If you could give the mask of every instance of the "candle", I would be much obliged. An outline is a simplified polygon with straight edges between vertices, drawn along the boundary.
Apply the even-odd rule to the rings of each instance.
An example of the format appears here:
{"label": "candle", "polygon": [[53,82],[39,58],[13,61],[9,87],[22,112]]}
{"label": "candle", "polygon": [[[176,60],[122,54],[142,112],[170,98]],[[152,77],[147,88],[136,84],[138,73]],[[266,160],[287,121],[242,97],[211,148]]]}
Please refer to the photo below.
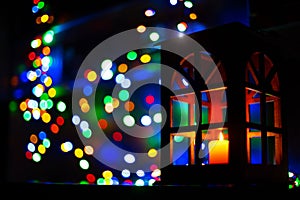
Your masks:
{"label": "candle", "polygon": [[227,164],[229,155],[228,156],[229,148],[229,142],[228,140],[224,140],[224,136],[223,136],[222,132],[220,132],[218,140],[214,140],[210,141],[208,145],[209,151],[209,164]]}

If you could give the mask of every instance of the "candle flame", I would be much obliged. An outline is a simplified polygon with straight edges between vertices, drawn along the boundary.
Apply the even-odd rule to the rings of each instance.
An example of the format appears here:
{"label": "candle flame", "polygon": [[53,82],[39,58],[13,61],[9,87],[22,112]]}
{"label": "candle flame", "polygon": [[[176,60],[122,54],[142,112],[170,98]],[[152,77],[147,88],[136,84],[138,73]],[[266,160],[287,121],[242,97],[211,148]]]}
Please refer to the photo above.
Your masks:
{"label": "candle flame", "polygon": [[224,135],[223,137],[222,130],[219,134],[219,139],[220,141],[224,140]]}

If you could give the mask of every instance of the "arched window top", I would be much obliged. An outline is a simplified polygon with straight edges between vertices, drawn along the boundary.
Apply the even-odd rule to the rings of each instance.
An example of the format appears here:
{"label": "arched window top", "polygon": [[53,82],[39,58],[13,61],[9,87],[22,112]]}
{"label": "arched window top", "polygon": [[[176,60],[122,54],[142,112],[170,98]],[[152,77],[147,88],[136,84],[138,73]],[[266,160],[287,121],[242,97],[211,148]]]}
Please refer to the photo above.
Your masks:
{"label": "arched window top", "polygon": [[[184,70],[191,79],[197,82],[199,82],[200,81],[195,79],[197,79],[195,71],[197,69],[201,77],[197,77],[202,79],[204,84],[206,85],[208,84],[212,85],[216,84],[217,85],[221,82],[226,82],[226,76],[224,68],[222,62],[214,56],[209,53],[210,52],[205,51],[201,51],[197,54],[200,56],[196,57],[195,58],[195,53],[192,53],[188,55],[181,60],[179,64],[180,68]],[[190,87],[187,80],[185,79],[183,75],[178,72],[175,72],[172,77],[172,88],[175,89],[185,89]],[[195,70],[195,66],[200,66],[198,67]]]}
{"label": "arched window top", "polygon": [[254,52],[250,57],[246,65],[246,83],[247,83],[253,86],[260,88],[263,86],[268,90],[272,90],[278,92],[279,90],[279,81],[277,69],[274,65],[271,59],[265,53],[261,52]]}

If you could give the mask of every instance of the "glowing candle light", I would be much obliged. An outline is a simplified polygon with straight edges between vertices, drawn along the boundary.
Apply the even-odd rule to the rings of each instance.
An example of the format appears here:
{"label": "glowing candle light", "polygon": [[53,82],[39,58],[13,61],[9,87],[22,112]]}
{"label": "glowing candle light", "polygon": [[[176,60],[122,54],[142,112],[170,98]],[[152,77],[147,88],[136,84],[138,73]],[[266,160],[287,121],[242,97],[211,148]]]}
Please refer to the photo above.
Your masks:
{"label": "glowing candle light", "polygon": [[209,164],[227,164],[228,162],[228,158],[229,146],[229,142],[228,140],[224,140],[224,136],[223,136],[222,132],[220,132],[218,140],[213,140],[209,142]]}

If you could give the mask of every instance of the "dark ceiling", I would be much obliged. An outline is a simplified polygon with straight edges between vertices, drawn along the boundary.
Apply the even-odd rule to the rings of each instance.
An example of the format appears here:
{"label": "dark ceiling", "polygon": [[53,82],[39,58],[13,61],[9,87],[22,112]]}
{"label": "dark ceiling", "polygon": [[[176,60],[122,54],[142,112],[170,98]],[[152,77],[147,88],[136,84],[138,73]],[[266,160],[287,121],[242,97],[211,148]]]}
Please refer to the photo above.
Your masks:
{"label": "dark ceiling", "polygon": [[[56,23],[62,23],[95,13],[104,12],[109,12],[117,9],[124,10],[126,16],[118,16],[120,17],[128,19],[140,20],[141,13],[137,12],[132,12],[132,9],[140,9],[141,12],[148,6],[154,5],[162,7],[166,6],[170,6],[168,0],[161,1],[157,0],[147,0],[143,1],[135,0],[117,0],[113,1],[107,0],[96,1],[98,0],[80,1],[62,0],[64,1],[53,1],[49,2],[45,1],[49,12],[55,16]],[[285,25],[295,23],[300,21],[300,0],[248,0],[249,14],[249,19],[251,27],[258,29],[263,29],[276,27]],[[31,9],[33,4],[31,0],[26,0],[24,1],[19,1],[17,6],[14,1],[6,2],[9,4],[1,7],[0,10],[2,29],[3,34],[7,34],[8,38],[12,40],[23,41],[29,38],[34,34],[41,30],[41,27],[36,27],[34,21],[36,16],[32,15]],[[210,0],[210,5],[217,7],[221,5],[223,6],[229,3],[239,5],[232,0]],[[169,12],[162,12],[160,18],[157,17],[157,20],[167,19],[170,20],[175,20],[180,14],[172,16]],[[114,24],[114,28],[124,29],[125,23],[120,23],[118,24]],[[125,7],[132,7],[126,12]],[[201,10],[202,14],[206,10]],[[194,0],[195,4],[198,1]],[[200,2],[204,2],[203,0],[199,1]]]}
{"label": "dark ceiling", "polygon": [[[300,16],[299,12],[300,8],[300,1],[296,0],[248,0],[249,15],[250,22],[252,27],[260,29],[263,28],[268,28],[300,21]],[[94,13],[128,5],[134,7],[142,4],[145,8],[148,5],[153,5],[168,6],[170,1],[147,0],[143,1],[133,0],[117,0],[113,1],[107,0],[96,1],[98,0],[80,1],[62,0],[64,1],[51,1],[51,4],[46,1],[47,9],[55,16],[60,16],[56,19],[59,23],[68,21]],[[14,2],[8,2],[9,4],[5,7],[1,7],[1,18],[3,19],[7,18],[10,22],[10,28],[19,36],[30,34],[31,31],[35,29],[34,18],[31,12],[32,1],[22,1],[18,2],[18,6],[14,5]],[[230,3],[235,2],[232,0],[210,0],[216,7],[221,4],[223,5],[229,2]],[[127,16],[132,17],[141,13],[135,13],[129,12]]]}

